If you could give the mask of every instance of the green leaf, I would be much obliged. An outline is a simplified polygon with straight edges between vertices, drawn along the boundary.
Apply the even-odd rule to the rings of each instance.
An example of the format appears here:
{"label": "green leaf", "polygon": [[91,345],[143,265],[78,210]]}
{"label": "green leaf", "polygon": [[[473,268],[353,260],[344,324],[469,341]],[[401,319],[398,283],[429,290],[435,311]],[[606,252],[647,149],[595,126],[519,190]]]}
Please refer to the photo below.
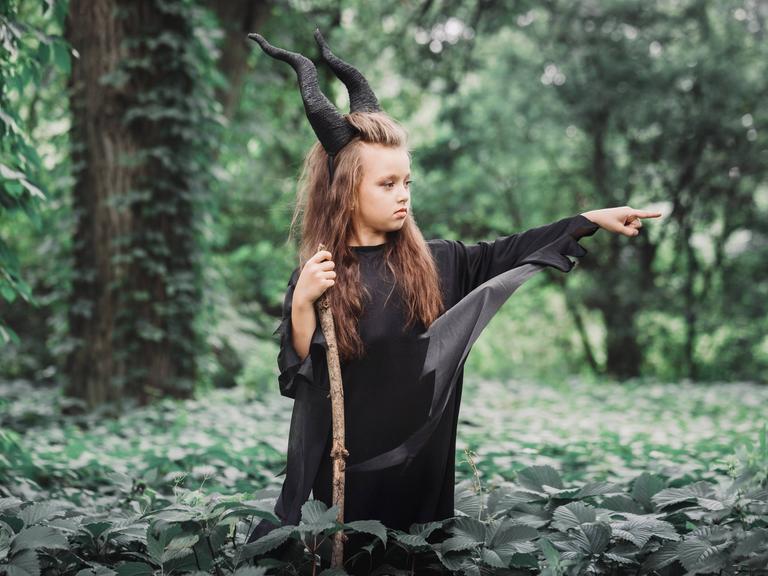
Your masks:
{"label": "green leaf", "polygon": [[337,526],[338,506],[333,506],[328,509],[323,501],[316,500],[309,500],[301,507],[301,519],[298,528],[301,532],[319,533],[323,531]]}
{"label": "green leaf", "polygon": [[6,326],[0,324],[0,342],[7,343],[12,340],[15,344],[20,344],[20,339],[16,333],[10,327]]}
{"label": "green leaf", "polygon": [[581,487],[575,496],[575,498],[580,499],[599,495],[623,493],[623,488],[617,484],[605,481],[597,482],[588,483]]}
{"label": "green leaf", "polygon": [[618,554],[612,553],[605,553],[604,556],[607,559],[622,565],[634,565],[638,564],[636,560],[622,556]]}
{"label": "green leaf", "polygon": [[482,493],[478,493],[473,490],[468,490],[464,489],[456,492],[454,500],[454,508],[463,514],[465,514],[470,517],[477,518],[480,516],[482,510],[485,497]]}
{"label": "green leaf", "polygon": [[594,555],[603,553],[610,542],[611,530],[609,526],[601,522],[587,523],[580,525],[574,534],[574,540],[585,553],[590,555]]}
{"label": "green leaf", "polygon": [[13,169],[9,167],[4,164],[0,163],[0,177],[7,180],[21,180],[25,178],[25,174],[19,171]]}
{"label": "green leaf", "polygon": [[4,511],[17,508],[24,502],[16,497],[5,497],[0,499],[0,511]]}
{"label": "green leaf", "polygon": [[[163,562],[163,552],[167,543],[176,536],[181,534],[183,530],[181,526],[177,524],[168,526],[168,525],[163,526],[162,523],[153,523],[148,526],[146,532],[147,550],[151,558],[158,563]],[[154,535],[157,531],[157,536]]]}
{"label": "green leaf", "polygon": [[669,488],[662,490],[654,495],[651,500],[660,509],[673,505],[685,502],[694,502],[698,503],[699,498],[707,500],[713,499],[715,493],[713,485],[705,481],[699,481],[692,484],[679,488]]}
{"label": "green leaf", "polygon": [[643,516],[627,514],[628,518],[627,520],[611,523],[612,532],[614,537],[629,541],[639,548],[643,548],[653,536],[669,540],[679,540],[680,538],[673,525],[669,523],[650,516]]}
{"label": "green leaf", "polygon": [[58,531],[53,528],[46,526],[34,526],[20,531],[11,542],[11,555],[21,550],[42,548],[53,549],[68,549],[69,545],[66,537]]}
{"label": "green leaf", "polygon": [[755,530],[746,532],[743,538],[739,540],[733,551],[733,556],[743,556],[747,557],[759,551],[764,550],[768,541],[768,529],[762,528],[756,528]]}
{"label": "green leaf", "polygon": [[23,186],[29,191],[32,196],[42,200],[46,200],[47,199],[44,193],[36,186],[32,184],[29,180],[25,179],[21,179],[20,181]]}
{"label": "green leaf", "polygon": [[69,49],[65,42],[61,41],[62,42],[54,42],[52,45],[55,66],[66,76],[70,75],[71,67],[71,58]]}
{"label": "green leaf", "polygon": [[594,509],[581,502],[571,502],[571,503],[558,507],[553,513],[552,527],[566,533],[568,529],[577,527],[582,524],[596,521],[596,513]]}
{"label": "green leaf", "polygon": [[297,526],[288,526],[277,527],[255,541],[248,544],[244,544],[241,549],[241,559],[245,560],[259,554],[265,553],[278,547],[290,538],[293,533],[297,531]]}
{"label": "green leaf", "polygon": [[487,546],[495,551],[503,558],[506,556],[510,557],[515,554],[531,553],[536,551],[536,545],[534,540],[540,536],[537,530],[529,526],[514,524],[507,524],[500,527],[493,536]]}
{"label": "green leaf", "polygon": [[161,562],[164,563],[172,559],[182,557],[192,552],[192,547],[199,541],[199,535],[193,534],[184,534],[186,535],[174,537],[165,547],[162,555]]}
{"label": "green leaf", "polygon": [[431,546],[424,537],[414,534],[405,534],[399,531],[394,533],[395,540],[402,544],[407,548],[412,549],[416,549],[431,548]]}
{"label": "green leaf", "polygon": [[480,557],[483,562],[493,567],[498,568],[505,568],[507,565],[497,553],[492,550],[485,548],[483,548],[480,553]]}
{"label": "green leaf", "polygon": [[519,471],[517,475],[517,482],[523,487],[540,492],[546,492],[544,486],[560,489],[564,488],[561,478],[556,470],[550,466],[546,465],[538,465],[525,468]]}
{"label": "green leaf", "polygon": [[660,477],[656,475],[645,472],[634,480],[631,493],[632,497],[643,506],[645,510],[653,510],[652,497],[666,487],[664,480]]}
{"label": "green leaf", "polygon": [[544,555],[547,566],[551,569],[553,574],[562,574],[560,558],[560,554],[546,537],[541,537],[538,542],[539,547]]}
{"label": "green leaf", "polygon": [[316,523],[328,509],[326,505],[323,501],[319,500],[309,499],[301,506],[301,521],[307,524]]}
{"label": "green leaf", "polygon": [[679,542],[672,541],[666,543],[658,550],[650,555],[643,563],[641,567],[641,574],[647,574],[651,572],[659,570],[668,566],[678,560],[678,548]]}
{"label": "green leaf", "polygon": [[434,531],[444,526],[445,521],[434,521],[426,523],[416,523],[412,524],[408,532],[412,534],[417,534],[425,538],[429,537]]}
{"label": "green leaf", "polygon": [[439,545],[433,549],[439,560],[448,570],[457,572],[460,571],[462,565],[467,556],[465,553],[456,553],[444,554]]}
{"label": "green leaf", "polygon": [[35,58],[40,65],[44,66],[49,64],[50,60],[51,52],[48,43],[44,42],[40,42],[38,46],[37,52]]}
{"label": "green leaf", "polygon": [[470,517],[457,517],[451,525],[449,529],[451,533],[457,536],[463,536],[481,543],[485,542],[486,538],[487,525],[480,521]]}
{"label": "green leaf", "polygon": [[604,498],[600,504],[600,507],[608,510],[620,512],[626,512],[634,514],[641,514],[646,510],[651,511],[652,507],[644,509],[639,503],[626,494],[619,494]]}
{"label": "green leaf", "polygon": [[36,550],[26,549],[11,557],[8,563],[4,565],[0,565],[0,569],[4,569],[6,576],[40,576],[41,573],[39,561]]}
{"label": "green leaf", "polygon": [[17,296],[17,292],[10,286],[3,283],[0,287],[0,292],[5,300],[13,304]]}
{"label": "green leaf", "polygon": [[343,525],[355,531],[375,535],[386,547],[387,539],[387,529],[379,520],[360,520],[347,523]]}
{"label": "green leaf", "polygon": [[726,555],[722,553],[731,545],[730,540],[716,546],[705,540],[694,538],[680,542],[678,549],[679,559],[686,569],[690,571],[694,570],[701,571],[705,568],[709,571],[718,571],[725,567]]}
{"label": "green leaf", "polygon": [[187,508],[181,508],[167,507],[151,514],[151,517],[169,522],[183,522],[193,520],[198,516],[194,510]]}
{"label": "green leaf", "polygon": [[479,541],[471,537],[462,534],[448,538],[442,542],[440,548],[442,552],[453,552],[473,549],[481,545],[483,541]]}

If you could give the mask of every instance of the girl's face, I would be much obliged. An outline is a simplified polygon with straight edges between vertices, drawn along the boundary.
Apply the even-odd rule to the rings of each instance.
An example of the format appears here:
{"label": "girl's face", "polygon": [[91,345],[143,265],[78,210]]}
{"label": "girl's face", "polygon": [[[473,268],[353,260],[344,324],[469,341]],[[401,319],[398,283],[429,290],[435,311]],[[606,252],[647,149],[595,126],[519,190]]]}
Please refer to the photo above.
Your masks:
{"label": "girl's face", "polygon": [[[356,241],[361,245],[374,245],[386,242],[386,232],[399,230],[403,225],[410,212],[410,159],[407,149],[403,147],[391,147],[375,144],[364,143],[361,147],[361,157],[363,173],[358,192],[358,206],[353,218]],[[401,212],[404,207],[406,212]]]}

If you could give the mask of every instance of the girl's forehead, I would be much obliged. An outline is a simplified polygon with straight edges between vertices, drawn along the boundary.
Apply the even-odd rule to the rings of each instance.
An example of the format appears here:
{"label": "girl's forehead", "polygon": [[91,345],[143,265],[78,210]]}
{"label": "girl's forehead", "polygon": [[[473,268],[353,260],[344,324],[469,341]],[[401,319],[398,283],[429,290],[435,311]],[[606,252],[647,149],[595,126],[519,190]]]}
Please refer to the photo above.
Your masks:
{"label": "girl's forehead", "polygon": [[410,169],[410,156],[406,147],[393,147],[366,143],[361,149],[361,159],[365,172],[374,176],[379,175],[401,174],[404,175],[408,173]]}

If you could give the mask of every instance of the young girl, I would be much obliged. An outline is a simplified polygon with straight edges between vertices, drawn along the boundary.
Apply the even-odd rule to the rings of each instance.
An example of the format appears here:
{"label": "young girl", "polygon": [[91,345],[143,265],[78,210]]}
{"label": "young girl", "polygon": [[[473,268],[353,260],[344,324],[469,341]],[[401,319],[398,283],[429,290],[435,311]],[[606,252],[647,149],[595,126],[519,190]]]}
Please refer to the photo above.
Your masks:
{"label": "young girl", "polygon": [[[382,111],[361,73],[332,54],[318,31],[314,32],[326,61],[349,89],[352,112],[342,117],[318,90],[314,65],[303,56],[273,47],[257,34],[250,35],[269,55],[290,63],[297,72],[308,117],[320,141],[311,148],[304,161],[294,222],[302,214],[299,264],[290,277],[284,301],[278,360],[280,393],[294,399],[285,480],[274,511],[284,523],[298,523],[301,505],[311,496],[332,506],[331,417],[325,341],[313,305],[325,293],[332,309],[342,371],[347,451],[344,520],[377,519],[389,527],[408,531],[409,526],[454,516],[455,450],[464,361],[471,345],[503,301],[534,272],[548,265],[568,272],[574,265],[565,255],[582,257],[587,251],[575,241],[601,228],[632,237],[640,233],[641,219],[661,215],[624,206],[586,212],[488,242],[468,243],[443,239],[425,240],[417,225],[412,205],[410,156],[405,129]],[[275,526],[262,521],[247,539],[252,542]],[[317,250],[321,242],[328,250]]]}

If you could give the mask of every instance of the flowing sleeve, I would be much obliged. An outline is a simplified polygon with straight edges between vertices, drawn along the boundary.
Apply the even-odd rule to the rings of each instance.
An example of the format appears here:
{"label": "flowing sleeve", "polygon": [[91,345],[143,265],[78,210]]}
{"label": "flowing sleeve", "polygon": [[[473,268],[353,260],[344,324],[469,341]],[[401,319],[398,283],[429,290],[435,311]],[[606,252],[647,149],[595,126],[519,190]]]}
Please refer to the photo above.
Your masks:
{"label": "flowing sleeve", "polygon": [[456,266],[459,276],[458,280],[463,294],[467,294],[488,280],[520,264],[524,259],[545,246],[567,235],[576,240],[584,236],[590,236],[595,233],[599,226],[582,215],[578,215],[564,218],[552,223],[527,230],[523,232],[501,237],[493,241],[482,241],[472,244],[466,244],[460,241],[453,241],[456,245]]}
{"label": "flowing sleeve", "polygon": [[298,387],[303,383],[310,386],[322,386],[326,343],[319,320],[310,342],[309,351],[305,358],[300,358],[293,345],[291,316],[292,310],[292,300],[295,286],[298,280],[299,268],[296,268],[292,274],[287,287],[282,309],[282,318],[281,322],[273,334],[278,336],[280,348],[277,359],[279,371],[279,387],[281,395],[295,399]]}

